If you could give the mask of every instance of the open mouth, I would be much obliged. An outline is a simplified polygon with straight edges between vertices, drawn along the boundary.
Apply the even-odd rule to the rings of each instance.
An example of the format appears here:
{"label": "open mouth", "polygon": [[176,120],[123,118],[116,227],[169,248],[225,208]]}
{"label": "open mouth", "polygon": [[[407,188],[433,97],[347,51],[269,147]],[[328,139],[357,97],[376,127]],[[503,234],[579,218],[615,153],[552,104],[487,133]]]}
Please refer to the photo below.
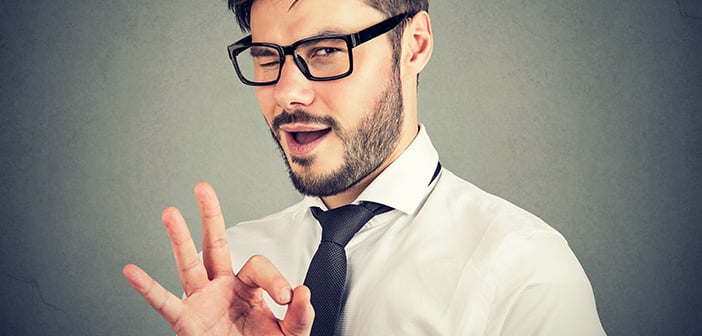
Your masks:
{"label": "open mouth", "polygon": [[331,128],[319,130],[314,131],[294,132],[290,132],[291,137],[296,143],[300,145],[304,145],[312,142],[324,136],[330,132]]}

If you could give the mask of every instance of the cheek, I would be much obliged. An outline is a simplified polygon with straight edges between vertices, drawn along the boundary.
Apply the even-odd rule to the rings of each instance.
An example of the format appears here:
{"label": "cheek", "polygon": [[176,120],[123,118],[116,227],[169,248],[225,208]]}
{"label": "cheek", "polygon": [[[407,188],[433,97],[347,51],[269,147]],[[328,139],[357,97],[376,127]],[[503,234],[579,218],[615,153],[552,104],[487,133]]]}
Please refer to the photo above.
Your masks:
{"label": "cheek", "polygon": [[255,87],[255,93],[260,109],[264,116],[269,126],[275,115],[276,107],[275,102],[273,98],[273,91],[268,87]]}
{"label": "cheek", "polygon": [[388,75],[378,75],[382,73],[390,73],[390,71],[379,67],[368,67],[361,69],[354,69],[354,73],[349,77],[336,81],[327,83],[330,84],[319,88],[317,96],[326,106],[330,114],[341,123],[344,128],[352,127],[364,116],[373,111],[378,100],[378,94],[383,91],[389,80]]}

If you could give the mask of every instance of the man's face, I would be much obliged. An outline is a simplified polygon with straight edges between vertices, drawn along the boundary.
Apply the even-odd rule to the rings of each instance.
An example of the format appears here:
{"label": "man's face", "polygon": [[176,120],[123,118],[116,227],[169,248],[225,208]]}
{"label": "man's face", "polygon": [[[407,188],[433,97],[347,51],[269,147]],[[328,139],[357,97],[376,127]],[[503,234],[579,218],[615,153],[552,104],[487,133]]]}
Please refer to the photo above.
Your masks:
{"label": "man's face", "polygon": [[[286,59],[279,82],[274,85],[256,88],[256,94],[260,107],[283,154],[295,187],[304,194],[323,196],[335,195],[347,189],[382,165],[389,158],[396,156],[403,116],[401,87],[399,81],[399,69],[393,65],[389,36],[385,34],[353,49],[354,69],[349,77],[325,82],[309,81],[299,70],[290,56]],[[353,33],[384,20],[383,14],[359,1],[302,0],[290,7],[293,1],[271,0],[259,0],[254,3],[251,13],[251,34],[254,42],[269,42],[287,46],[303,38],[333,33]]]}

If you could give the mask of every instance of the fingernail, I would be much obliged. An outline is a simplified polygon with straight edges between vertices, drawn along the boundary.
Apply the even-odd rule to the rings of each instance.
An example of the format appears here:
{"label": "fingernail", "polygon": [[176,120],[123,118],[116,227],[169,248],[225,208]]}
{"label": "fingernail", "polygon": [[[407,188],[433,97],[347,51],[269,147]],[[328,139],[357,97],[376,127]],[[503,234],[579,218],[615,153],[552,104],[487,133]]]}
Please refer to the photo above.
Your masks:
{"label": "fingernail", "polygon": [[290,287],[286,287],[282,289],[279,294],[279,297],[282,303],[289,303],[291,299],[291,294],[292,290]]}

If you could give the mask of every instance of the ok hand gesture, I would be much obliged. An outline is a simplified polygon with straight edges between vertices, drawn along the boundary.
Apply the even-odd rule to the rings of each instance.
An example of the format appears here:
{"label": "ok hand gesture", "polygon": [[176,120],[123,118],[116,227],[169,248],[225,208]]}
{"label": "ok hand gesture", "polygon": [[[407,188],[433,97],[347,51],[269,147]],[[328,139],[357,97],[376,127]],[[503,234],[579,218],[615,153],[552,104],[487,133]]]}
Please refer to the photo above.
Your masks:
{"label": "ok hand gesture", "polygon": [[[162,219],[171,243],[180,279],[187,298],[183,300],[165,289],[138,266],[130,264],[123,268],[124,275],[130,283],[179,335],[309,335],[314,316],[309,289],[302,285],[292,290],[288,282],[271,262],[263,256],[255,256],[249,259],[237,274],[233,273],[223,217],[216,194],[208,183],[200,183],[195,188],[203,225],[203,261],[199,257],[190,233],[182,215],[176,208],[168,208],[163,211]],[[276,318],[261,296],[264,289],[278,304],[289,306],[283,321]]]}

